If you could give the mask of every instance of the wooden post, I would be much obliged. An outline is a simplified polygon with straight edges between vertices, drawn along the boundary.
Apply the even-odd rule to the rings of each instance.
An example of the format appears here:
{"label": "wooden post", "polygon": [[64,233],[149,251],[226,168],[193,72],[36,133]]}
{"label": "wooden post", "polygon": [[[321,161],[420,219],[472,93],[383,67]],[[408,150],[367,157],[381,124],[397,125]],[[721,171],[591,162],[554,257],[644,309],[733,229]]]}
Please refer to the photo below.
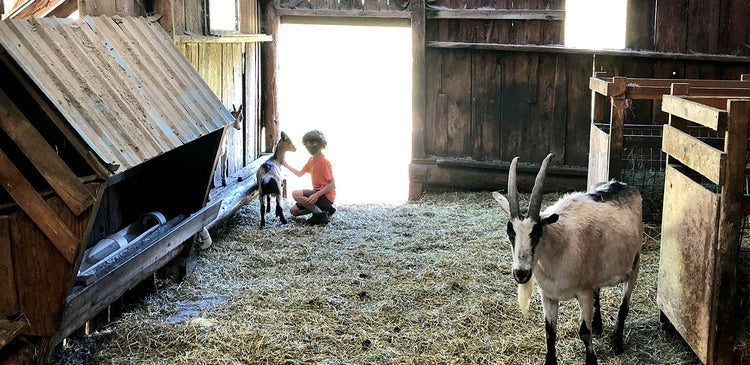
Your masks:
{"label": "wooden post", "polygon": [[736,292],[736,268],[738,260],[739,236],[743,219],[741,214],[745,175],[745,162],[747,149],[748,123],[750,116],[750,100],[728,100],[727,105],[728,117],[724,151],[727,155],[726,161],[725,182],[721,190],[718,242],[715,261],[714,278],[718,279],[717,288],[713,291],[712,304],[711,327],[717,329],[710,332],[707,364],[731,364],[733,357],[733,335],[735,331],[735,315],[734,308]]}
{"label": "wooden post", "polygon": [[625,115],[627,78],[623,77],[613,77],[613,93],[611,97],[610,136],[609,157],[609,179],[620,179],[622,166],[623,139]]}
{"label": "wooden post", "polygon": [[172,4],[172,0],[154,0],[154,13],[160,14],[161,18],[159,19],[159,23],[169,35],[171,37],[173,37],[175,33],[173,23],[174,16],[173,15]]}
{"label": "wooden post", "polygon": [[277,59],[276,61],[277,54],[278,30],[279,18],[276,0],[261,0],[262,14],[262,22],[264,33],[273,37],[273,41],[269,42],[263,42],[261,52],[262,63],[261,68],[261,93],[262,123],[265,128],[265,152],[272,152],[275,143],[279,137],[279,124],[277,114],[277,87],[276,83]]}
{"label": "wooden post", "polygon": [[[426,35],[425,0],[412,0],[410,3],[412,31],[412,91],[412,159],[425,157],[425,129],[426,107]],[[408,199],[412,201],[420,200],[422,194],[423,184],[410,179],[409,195]]]}
{"label": "wooden post", "polygon": [[[606,99],[606,96],[600,94],[594,90],[592,90],[592,99],[591,120],[592,124],[597,123],[603,122],[604,116],[604,103]],[[595,71],[592,77],[601,78],[606,76],[606,72],[599,71]]]}

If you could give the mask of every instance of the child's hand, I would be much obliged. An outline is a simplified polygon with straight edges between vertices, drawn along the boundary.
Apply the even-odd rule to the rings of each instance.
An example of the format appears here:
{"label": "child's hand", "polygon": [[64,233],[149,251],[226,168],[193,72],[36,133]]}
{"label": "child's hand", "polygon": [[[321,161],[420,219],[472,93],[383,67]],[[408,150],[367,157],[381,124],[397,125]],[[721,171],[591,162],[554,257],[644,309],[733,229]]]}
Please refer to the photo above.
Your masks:
{"label": "child's hand", "polygon": [[308,197],[308,203],[312,205],[315,205],[319,197],[319,195],[317,194],[313,194]]}

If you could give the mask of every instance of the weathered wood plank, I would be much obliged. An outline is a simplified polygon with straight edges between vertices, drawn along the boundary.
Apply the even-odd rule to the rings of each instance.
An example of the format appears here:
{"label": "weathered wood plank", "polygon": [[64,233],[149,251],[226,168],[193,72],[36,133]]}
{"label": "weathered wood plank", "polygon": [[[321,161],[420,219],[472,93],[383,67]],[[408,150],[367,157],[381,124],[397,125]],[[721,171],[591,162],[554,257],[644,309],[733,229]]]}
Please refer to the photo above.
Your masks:
{"label": "weathered wood plank", "polygon": [[725,182],[722,187],[718,234],[718,245],[716,249],[716,264],[713,274],[715,289],[712,294],[713,307],[716,311],[711,323],[711,332],[708,349],[710,356],[706,364],[730,364],[733,358],[734,335],[737,321],[735,311],[735,300],[726,300],[736,297],[737,276],[736,272],[739,254],[740,236],[742,229],[742,202],[744,197],[748,126],[750,119],[750,100],[733,100],[728,103],[727,111],[729,115],[725,135],[725,149],[727,156]]}
{"label": "weathered wood plank", "polygon": [[719,219],[719,209],[720,197],[686,176],[670,164],[665,171],[664,205],[671,208],[663,211],[660,259],[663,264],[659,264],[657,303],[659,307],[701,360],[706,363],[711,311],[711,300],[714,288],[713,275],[716,255],[715,248],[717,244],[717,226]]}
{"label": "weathered wood plank", "polygon": [[565,142],[565,164],[577,166],[587,166],[589,146],[588,145],[591,120],[591,92],[588,88],[587,82],[592,69],[592,60],[590,56],[584,55],[573,55],[566,56],[567,76],[567,104],[568,112]]}
{"label": "weathered wood plank", "polygon": [[626,47],[630,49],[639,50],[654,50],[654,15],[656,7],[656,0],[642,0],[638,1],[627,1],[627,14],[638,14],[638,16],[628,16],[626,20]]}
{"label": "weathered wood plank", "polygon": [[185,0],[169,0],[171,3],[172,21],[174,33],[172,34],[175,35],[183,34],[187,31],[186,24],[186,11]]}
{"label": "weathered wood plank", "polygon": [[426,13],[427,19],[467,19],[490,20],[553,20],[557,21],[564,20],[565,10],[535,9],[487,9],[455,8],[453,9],[428,9]]}
{"label": "weathered wood plank", "polygon": [[[727,118],[726,111],[718,108],[705,105],[708,100],[722,100],[720,99],[697,98],[694,100],[702,100],[703,103],[695,101],[691,99],[682,98],[677,96],[665,95],[662,100],[662,111],[690,121],[701,124],[714,130],[725,129]],[[726,101],[723,101],[724,105],[726,105]]]}
{"label": "weathered wood plank", "polygon": [[426,38],[425,3],[421,1],[411,1],[409,5],[411,14],[412,44],[412,158],[421,158],[425,156],[425,121],[427,117],[426,93],[427,81]]}
{"label": "weathered wood plank", "polygon": [[473,157],[478,160],[500,160],[500,155],[499,149],[501,144],[500,125],[502,119],[502,95],[501,90],[503,77],[501,64],[498,63],[498,55],[492,52],[476,51],[473,58],[472,77],[472,92],[471,90],[473,108],[472,115],[472,134],[474,138]]}
{"label": "weathered wood plank", "polygon": [[78,246],[78,240],[55,212],[46,203],[8,158],[0,149],[0,180],[3,186],[18,204],[29,216],[39,228],[50,240],[69,263],[73,263]]}
{"label": "weathered wood plank", "polygon": [[80,214],[94,203],[94,198],[73,172],[52,148],[44,138],[13,103],[4,92],[0,89],[0,127],[18,146],[50,185],[66,203],[76,215]]}
{"label": "weathered wood plank", "polygon": [[28,327],[28,323],[24,320],[15,321],[11,321],[4,319],[0,318],[0,349],[1,349],[19,335],[23,333]]}
{"label": "weathered wood plank", "polygon": [[589,88],[593,91],[605,96],[611,96],[612,94],[610,88],[612,83],[592,76],[589,80]]}
{"label": "weathered wood plank", "polygon": [[610,128],[609,133],[610,137],[609,156],[609,173],[611,178],[619,180],[621,177],[623,146],[625,115],[627,103],[625,95],[626,93],[627,82],[625,77],[614,77],[612,85],[611,109],[610,118]]}
{"label": "weathered wood plank", "polygon": [[11,248],[10,230],[8,216],[0,216],[0,293],[4,293],[0,297],[0,318],[5,318],[19,313],[18,299],[17,295]]}
{"label": "weathered wood plank", "polygon": [[589,150],[588,172],[587,183],[587,190],[592,189],[597,183],[604,182],[609,180],[609,162],[608,157],[609,143],[609,134],[603,131],[595,125],[591,123]]}
{"label": "weathered wood plank", "polygon": [[725,167],[727,160],[727,154],[723,151],[712,147],[682,131],[669,125],[663,125],[663,145],[662,150],[685,165],[698,172],[716,184],[724,184],[725,180]]}
{"label": "weathered wood plank", "polygon": [[448,100],[447,129],[447,150],[446,152],[448,156],[469,156],[469,149],[472,145],[471,138],[471,101],[470,97],[471,89],[471,52],[464,50],[454,50],[448,52],[445,62],[445,72],[443,76],[443,90],[447,96]]}
{"label": "weathered wood plank", "polygon": [[689,1],[687,12],[687,38],[686,42],[690,52],[713,54],[719,52],[719,36],[720,14],[720,6],[718,1]]}
{"label": "weathered wood plank", "polygon": [[267,42],[272,41],[272,37],[264,34],[238,34],[234,35],[208,36],[182,35],[175,35],[174,38],[175,42],[185,42],[208,43],[240,43],[263,42]]}
{"label": "weathered wood plank", "polygon": [[656,50],[664,52],[687,52],[687,47],[686,41],[687,37],[687,25],[689,2],[688,0],[670,0],[668,1],[660,1],[656,9],[655,42]]}
{"label": "weathered wood plank", "polygon": [[187,33],[198,34],[200,35],[205,34],[205,29],[206,29],[204,13],[203,2],[202,0],[184,0],[185,26],[185,30]]}

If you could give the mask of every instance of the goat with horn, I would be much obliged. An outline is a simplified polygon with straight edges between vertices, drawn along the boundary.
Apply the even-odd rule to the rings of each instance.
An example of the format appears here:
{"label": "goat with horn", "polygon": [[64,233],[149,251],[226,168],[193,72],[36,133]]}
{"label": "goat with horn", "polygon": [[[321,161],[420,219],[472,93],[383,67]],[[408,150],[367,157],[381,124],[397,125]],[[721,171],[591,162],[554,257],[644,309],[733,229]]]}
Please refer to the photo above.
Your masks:
{"label": "goat with horn", "polygon": [[555,345],[559,301],[576,298],[580,306],[580,328],[579,335],[585,346],[587,365],[597,364],[597,360],[591,344],[591,335],[601,335],[602,329],[599,296],[600,288],[625,283],[612,343],[614,352],[619,355],[623,352],[623,326],[628,313],[631,294],[639,271],[639,258],[643,235],[642,212],[642,199],[638,190],[623,183],[614,180],[597,185],[592,191],[568,194],[541,213],[542,193],[547,166],[552,154],[548,154],[544,160],[535,181],[527,213],[520,210],[516,181],[517,156],[511,163],[508,179],[508,199],[496,191],[492,194],[510,218],[507,224],[507,233],[511,244],[513,276],[519,285],[519,301],[522,311],[527,312],[535,280],[542,300],[545,322],[547,351],[545,365],[557,364]]}

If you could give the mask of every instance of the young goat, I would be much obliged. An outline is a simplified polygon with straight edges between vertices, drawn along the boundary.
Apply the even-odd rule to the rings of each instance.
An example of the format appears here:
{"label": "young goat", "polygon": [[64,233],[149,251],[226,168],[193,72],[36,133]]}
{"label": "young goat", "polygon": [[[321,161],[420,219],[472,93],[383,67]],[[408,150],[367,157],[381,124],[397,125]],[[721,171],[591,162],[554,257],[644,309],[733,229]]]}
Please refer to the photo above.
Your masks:
{"label": "young goat", "polygon": [[506,228],[511,245],[513,261],[512,266],[514,279],[519,283],[519,303],[523,312],[527,310],[533,288],[534,278],[538,284],[544,310],[547,351],[545,365],[557,364],[555,345],[559,301],[577,298],[579,302],[581,323],[579,335],[585,346],[587,365],[597,364],[597,360],[591,345],[591,334],[598,335],[602,333],[602,325],[599,300],[600,288],[625,282],[613,340],[613,351],[619,355],[623,350],[623,327],[629,308],[629,302],[639,269],[639,257],[643,233],[641,204],[642,200],[638,190],[618,181],[603,183],[587,193],[575,193],[565,196],[540,214],[543,186],[547,167],[551,153],[544,160],[535,181],[526,217],[519,208],[519,200],[516,185],[516,168],[518,156],[511,163],[508,180],[508,199],[496,192],[492,194],[510,217]]}
{"label": "young goat", "polygon": [[281,173],[281,167],[283,163],[286,152],[295,152],[296,149],[291,140],[284,132],[281,132],[281,138],[277,143],[274,149],[274,155],[260,166],[256,173],[256,180],[258,184],[259,191],[261,227],[265,227],[265,213],[270,212],[270,199],[272,195],[276,197],[276,214],[279,218],[282,224],[288,224],[280,204],[282,191],[283,191]]}

